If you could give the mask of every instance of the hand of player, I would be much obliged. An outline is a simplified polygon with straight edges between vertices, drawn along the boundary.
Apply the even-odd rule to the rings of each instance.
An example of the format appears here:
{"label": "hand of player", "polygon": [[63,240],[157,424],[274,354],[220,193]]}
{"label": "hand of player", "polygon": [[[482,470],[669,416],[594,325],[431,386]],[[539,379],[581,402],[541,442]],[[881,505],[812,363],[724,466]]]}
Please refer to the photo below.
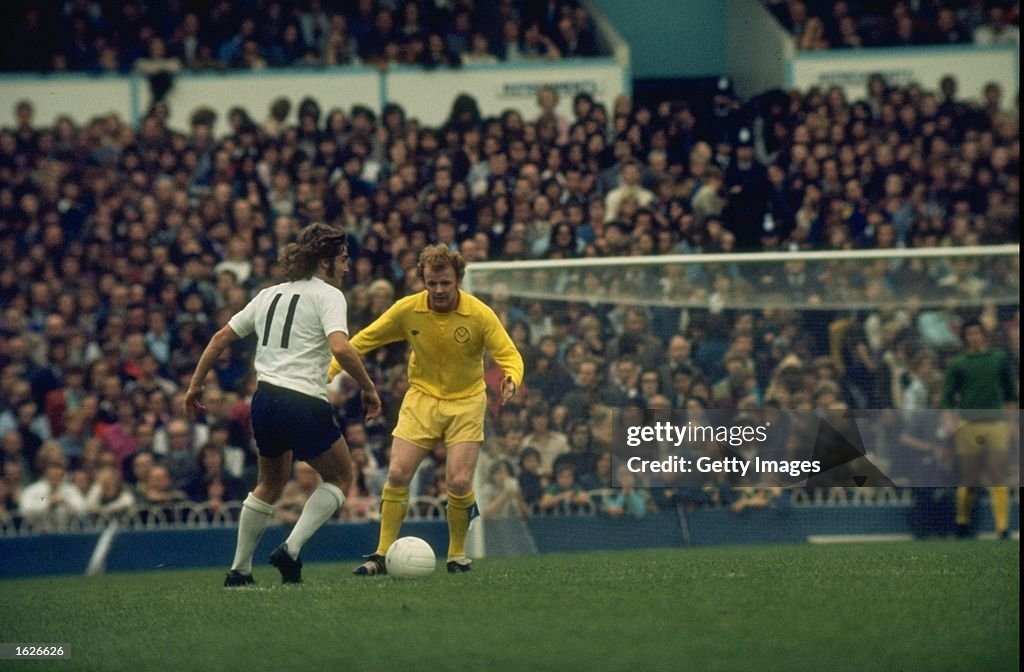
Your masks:
{"label": "hand of player", "polygon": [[501,384],[500,395],[501,393],[501,404],[503,405],[512,399],[515,395],[517,391],[517,386],[512,377],[507,375],[503,380]]}
{"label": "hand of player", "polygon": [[380,415],[382,408],[382,403],[377,393],[375,388],[364,388],[361,393],[361,397],[365,413],[365,420],[369,421]]}
{"label": "hand of player", "polygon": [[190,421],[196,421],[201,411],[207,410],[200,400],[203,389],[190,386],[185,395],[183,403],[185,412]]}

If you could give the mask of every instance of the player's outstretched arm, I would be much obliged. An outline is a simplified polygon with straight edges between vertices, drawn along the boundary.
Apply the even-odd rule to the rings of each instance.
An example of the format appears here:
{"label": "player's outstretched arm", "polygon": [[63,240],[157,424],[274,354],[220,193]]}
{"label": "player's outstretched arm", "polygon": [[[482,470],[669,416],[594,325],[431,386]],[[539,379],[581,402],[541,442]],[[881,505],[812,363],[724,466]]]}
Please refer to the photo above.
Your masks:
{"label": "player's outstretched arm", "polygon": [[343,332],[335,331],[328,335],[329,345],[335,360],[341,364],[347,372],[355,378],[362,388],[362,399],[366,413],[366,420],[372,420],[381,413],[381,402],[373,382],[369,376],[358,354]]}
{"label": "player's outstretched arm", "polygon": [[200,400],[206,378],[219,356],[231,343],[239,338],[238,334],[229,325],[225,325],[213,336],[202,354],[192,377],[184,399],[184,409],[190,420],[195,420],[198,416],[200,411],[205,410]]}
{"label": "player's outstretched arm", "polygon": [[[402,300],[394,304],[373,322],[358,333],[351,339],[350,344],[359,356],[363,356],[381,346],[404,339],[400,321],[402,313],[410,304]],[[335,356],[330,363],[327,375],[327,381],[331,380],[343,370],[348,370],[344,363]]]}

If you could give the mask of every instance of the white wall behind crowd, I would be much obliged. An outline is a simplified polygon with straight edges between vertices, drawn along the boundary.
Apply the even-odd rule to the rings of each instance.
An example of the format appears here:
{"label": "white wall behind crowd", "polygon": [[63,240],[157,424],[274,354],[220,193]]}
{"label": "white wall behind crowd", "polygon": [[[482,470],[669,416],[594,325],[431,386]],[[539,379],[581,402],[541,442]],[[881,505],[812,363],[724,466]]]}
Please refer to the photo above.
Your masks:
{"label": "white wall behind crowd", "polygon": [[850,102],[864,97],[870,76],[875,73],[881,74],[890,85],[903,87],[915,82],[927,90],[938,91],[941,79],[949,74],[957,78],[958,96],[965,100],[979,102],[983,99],[983,88],[993,82],[999,85],[1003,94],[1001,102],[1004,109],[1013,109],[1019,89],[1019,49],[1013,45],[990,47],[955,46],[899,48],[871,48],[859,50],[841,50],[806,52],[798,52],[791,61],[789,86],[804,90],[814,86],[825,89],[835,86],[841,86]]}
{"label": "white wall behind crowd", "polygon": [[[192,111],[205,105],[218,113],[217,134],[227,132],[227,111],[236,106],[244,108],[255,121],[263,121],[273,100],[284,95],[293,102],[292,123],[300,100],[308,96],[317,101],[324,112],[336,107],[349,111],[357,103],[379,112],[386,102],[399,103],[410,116],[431,127],[444,124],[454,100],[461,93],[468,93],[476,99],[484,116],[497,115],[511,107],[528,119],[537,116],[536,93],[540,86],[553,85],[560,94],[559,113],[571,117],[571,98],[581,90],[609,103],[621,94],[628,94],[628,67],[608,58],[519,65],[474,65],[428,72],[411,68],[398,68],[384,73],[372,68],[352,68],[216,73],[182,73],[165,99],[170,110],[169,127],[187,132]],[[84,75],[36,76],[20,75],[0,76],[0,127],[14,125],[14,108],[18,100],[27,99],[35,104],[37,124],[48,125],[64,114],[80,125],[99,115],[111,113],[136,124],[152,103],[147,79],[137,76],[96,78]]]}

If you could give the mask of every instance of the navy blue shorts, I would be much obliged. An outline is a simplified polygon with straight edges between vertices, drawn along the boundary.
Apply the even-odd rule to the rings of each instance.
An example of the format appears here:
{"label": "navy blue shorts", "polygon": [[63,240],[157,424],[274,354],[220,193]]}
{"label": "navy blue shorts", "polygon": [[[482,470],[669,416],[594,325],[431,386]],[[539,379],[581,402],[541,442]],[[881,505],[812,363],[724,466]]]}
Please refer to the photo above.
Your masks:
{"label": "navy blue shorts", "polygon": [[299,392],[260,381],[251,403],[251,418],[254,436],[260,457],[274,459],[279,457],[292,450],[294,459],[306,461],[315,457],[329,449],[341,436],[341,432],[335,420],[331,405],[327,402]]}

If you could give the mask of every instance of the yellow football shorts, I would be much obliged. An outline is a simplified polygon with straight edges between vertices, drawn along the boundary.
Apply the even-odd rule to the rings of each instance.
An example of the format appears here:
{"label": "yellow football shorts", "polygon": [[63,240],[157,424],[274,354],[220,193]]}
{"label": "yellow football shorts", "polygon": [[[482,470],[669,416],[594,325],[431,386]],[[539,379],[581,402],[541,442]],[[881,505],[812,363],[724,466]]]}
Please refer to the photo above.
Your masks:
{"label": "yellow football shorts", "polygon": [[449,400],[434,397],[414,388],[409,388],[404,397],[393,436],[410,442],[426,450],[431,450],[437,441],[441,440],[448,446],[464,442],[482,442],[484,438],[484,420],[487,400],[486,391],[464,398]]}
{"label": "yellow football shorts", "polygon": [[967,421],[959,427],[954,436],[955,451],[957,455],[967,457],[977,456],[988,451],[999,451],[1006,452],[1009,447],[1009,433],[1007,423],[999,420],[985,421]]}

